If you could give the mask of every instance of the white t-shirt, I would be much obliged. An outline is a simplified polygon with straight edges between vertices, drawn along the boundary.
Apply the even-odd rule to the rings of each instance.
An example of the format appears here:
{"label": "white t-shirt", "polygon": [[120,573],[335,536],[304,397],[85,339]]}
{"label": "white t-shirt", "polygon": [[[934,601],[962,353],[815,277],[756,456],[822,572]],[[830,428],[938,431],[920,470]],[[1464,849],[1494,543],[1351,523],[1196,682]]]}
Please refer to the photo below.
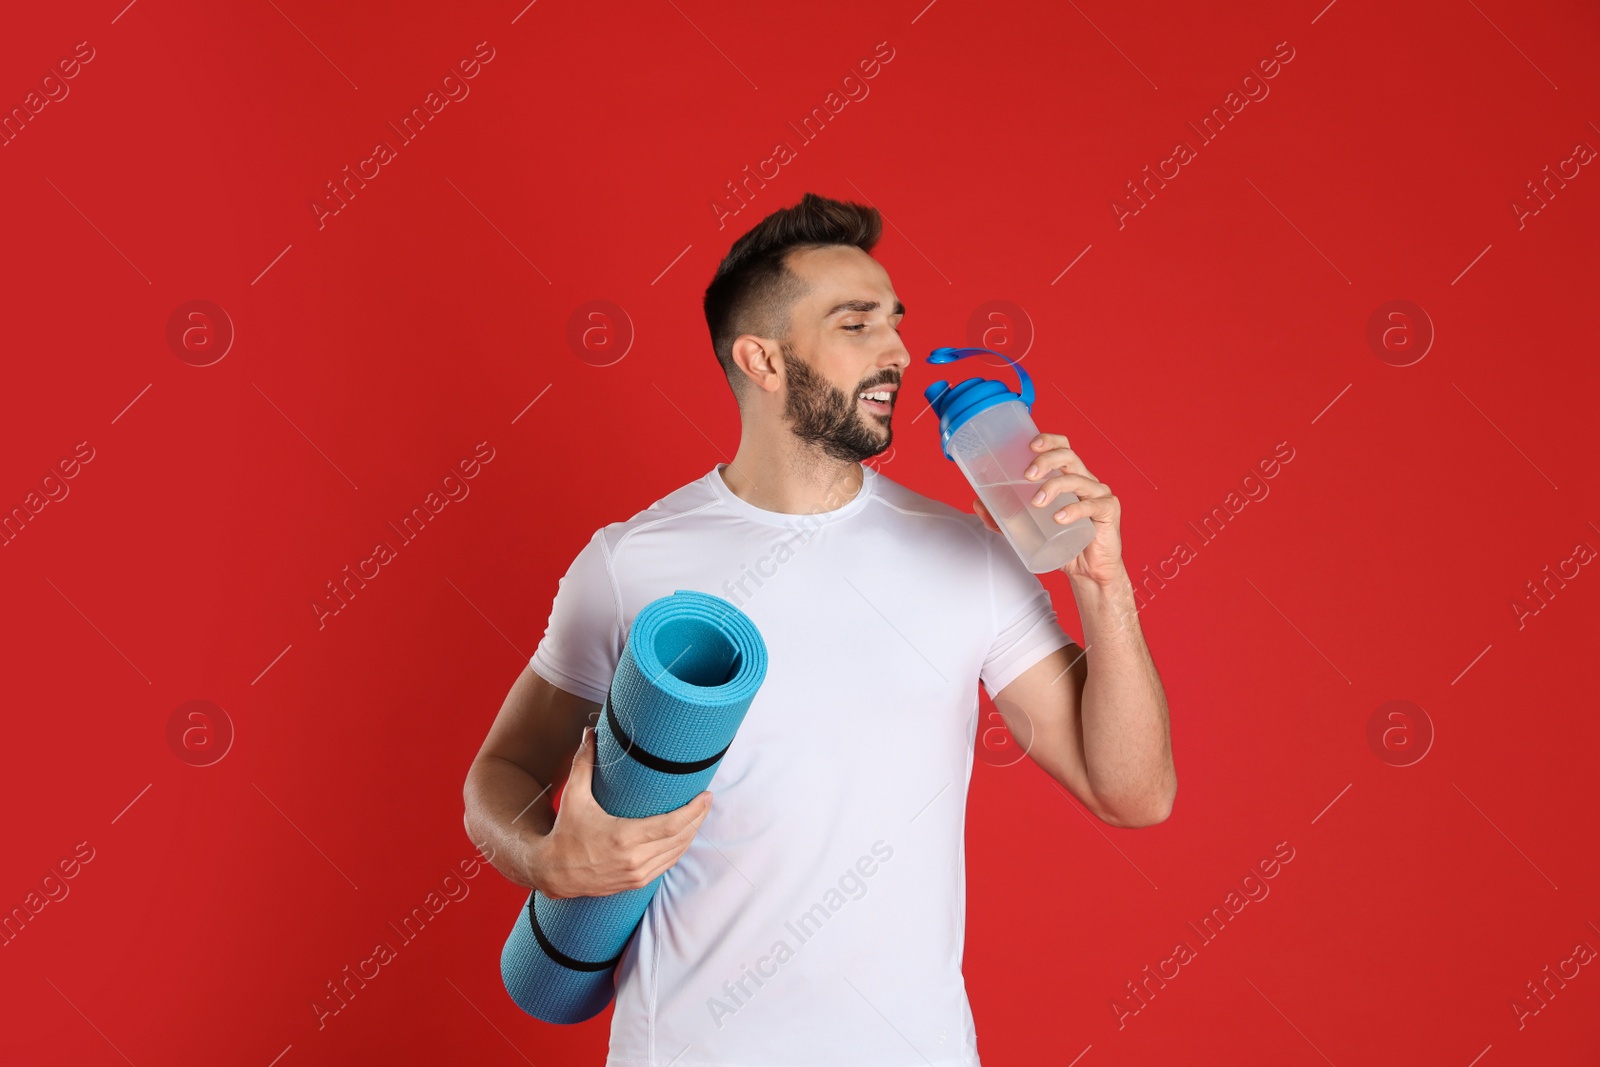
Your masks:
{"label": "white t-shirt", "polygon": [[962,975],[965,917],[964,823],[982,681],[991,697],[1046,654],[1069,643],[1043,584],[978,517],[920,495],[864,465],[862,489],[843,507],[806,516],[769,512],[743,501],[729,489],[718,466],[633,516],[598,529],[563,576],[531,668],[557,688],[602,703],[636,614],[647,604],[680,588],[719,595],[750,616],[769,652],[766,677],[712,780],[713,807],[689,847],[663,879],[620,962],[606,1067],[971,1067],[978,1064],[975,1030]]}

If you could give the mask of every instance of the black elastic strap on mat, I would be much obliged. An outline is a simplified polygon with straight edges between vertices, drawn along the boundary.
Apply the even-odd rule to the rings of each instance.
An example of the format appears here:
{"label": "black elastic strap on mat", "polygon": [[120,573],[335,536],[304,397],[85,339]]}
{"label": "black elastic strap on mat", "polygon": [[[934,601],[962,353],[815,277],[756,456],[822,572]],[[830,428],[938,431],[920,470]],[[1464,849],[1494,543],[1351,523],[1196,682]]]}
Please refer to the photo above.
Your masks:
{"label": "black elastic strap on mat", "polygon": [[531,929],[539,945],[553,961],[569,969],[587,972],[603,971],[616,965],[625,953],[626,948],[611,960],[596,963],[577,960],[563,953],[549,941],[538,923],[534,899],[531,895],[528,906]]}
{"label": "black elastic strap on mat", "polygon": [[649,752],[633,741],[623,729],[614,710],[609,689],[605,704],[607,721],[614,736],[628,754],[643,766],[663,773],[688,774],[699,772],[716,764],[726,752],[729,746],[706,758],[694,761],[679,761],[666,759]]}

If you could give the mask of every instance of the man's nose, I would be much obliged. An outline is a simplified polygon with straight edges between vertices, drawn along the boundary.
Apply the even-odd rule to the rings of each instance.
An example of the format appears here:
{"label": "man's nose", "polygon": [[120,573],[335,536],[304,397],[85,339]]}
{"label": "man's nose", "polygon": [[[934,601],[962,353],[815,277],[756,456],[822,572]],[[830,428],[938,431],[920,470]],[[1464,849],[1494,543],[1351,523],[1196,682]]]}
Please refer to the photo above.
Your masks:
{"label": "man's nose", "polygon": [[910,353],[904,342],[897,337],[896,342],[897,352],[889,365],[896,366],[902,375],[910,365],[912,358]]}

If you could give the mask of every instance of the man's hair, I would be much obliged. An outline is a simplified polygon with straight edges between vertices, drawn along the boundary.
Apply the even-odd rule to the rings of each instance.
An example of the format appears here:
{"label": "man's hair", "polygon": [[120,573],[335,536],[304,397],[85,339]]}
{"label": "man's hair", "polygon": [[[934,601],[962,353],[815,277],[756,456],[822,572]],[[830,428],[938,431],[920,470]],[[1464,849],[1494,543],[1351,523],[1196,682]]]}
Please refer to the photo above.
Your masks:
{"label": "man's hair", "polygon": [[881,236],[882,222],[878,209],[806,193],[797,206],[782,208],[768,215],[732,245],[704,294],[704,310],[714,350],[735,397],[742,407],[748,384],[732,356],[733,342],[742,334],[787,340],[791,306],[809,290],[805,282],[786,266],[786,257],[794,251],[831,245],[853,245],[869,253]]}

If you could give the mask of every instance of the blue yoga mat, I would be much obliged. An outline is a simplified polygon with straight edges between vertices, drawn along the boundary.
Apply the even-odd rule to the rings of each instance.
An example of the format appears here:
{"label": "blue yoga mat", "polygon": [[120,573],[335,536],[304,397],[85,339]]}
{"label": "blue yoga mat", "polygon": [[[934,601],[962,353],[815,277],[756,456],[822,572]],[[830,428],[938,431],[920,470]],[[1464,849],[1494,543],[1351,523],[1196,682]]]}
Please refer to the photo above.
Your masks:
{"label": "blue yoga mat", "polygon": [[[764,679],[767,666],[766,645],[751,619],[727,601],[699,591],[677,590],[646,605],[635,617],[597,726],[592,793],[602,809],[615,817],[651,817],[680,807],[706,788]],[[504,946],[500,963],[506,990],[522,1010],[546,1022],[570,1024],[598,1015],[614,995],[614,969],[666,872],[647,885],[608,896],[553,899],[533,890]]]}

